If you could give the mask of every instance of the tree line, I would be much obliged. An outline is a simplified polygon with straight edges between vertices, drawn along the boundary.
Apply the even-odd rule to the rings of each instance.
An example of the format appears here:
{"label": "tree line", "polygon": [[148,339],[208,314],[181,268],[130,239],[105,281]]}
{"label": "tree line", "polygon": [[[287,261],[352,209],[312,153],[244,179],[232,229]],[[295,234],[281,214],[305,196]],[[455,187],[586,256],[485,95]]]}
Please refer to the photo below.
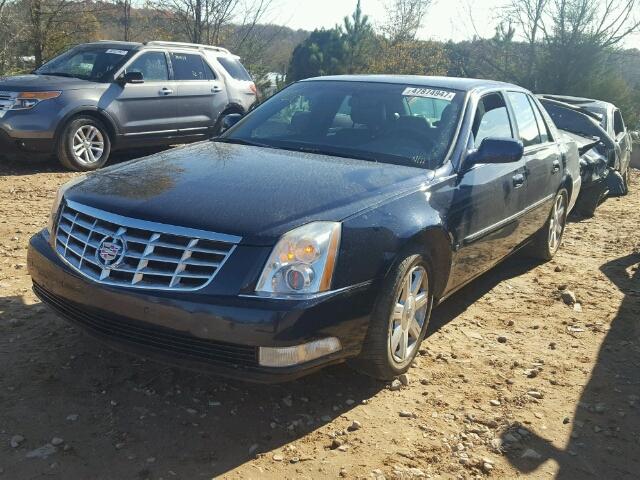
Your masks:
{"label": "tree line", "polygon": [[639,0],[511,0],[500,12],[500,21],[492,38],[475,37],[471,40],[459,42],[439,42],[418,40],[417,35],[430,6],[432,0],[394,0],[388,3],[387,19],[376,30],[362,10],[359,0],[353,14],[333,29],[315,31],[293,51],[287,78],[291,81],[319,75],[359,73],[374,73],[436,75],[484,78],[515,83],[536,92],[591,97],[612,102],[620,107],[628,122],[635,128],[640,122],[640,51],[622,49],[624,40],[640,30]]}
{"label": "tree line", "polygon": [[461,43],[418,40],[418,33],[428,29],[431,0],[386,0],[386,17],[375,26],[357,2],[353,13],[333,28],[307,32],[273,24],[273,0],[0,0],[0,76],[28,71],[74,44],[105,38],[130,41],[171,40],[221,45],[241,56],[248,69],[260,81],[268,71],[286,74],[286,82],[319,75],[361,73],[440,75],[487,78],[515,83],[537,92],[593,97],[614,102],[622,108],[628,123],[636,127],[640,122],[640,51],[623,49],[624,41],[640,29],[639,0],[511,0],[499,13],[500,21],[492,38],[475,37]]}

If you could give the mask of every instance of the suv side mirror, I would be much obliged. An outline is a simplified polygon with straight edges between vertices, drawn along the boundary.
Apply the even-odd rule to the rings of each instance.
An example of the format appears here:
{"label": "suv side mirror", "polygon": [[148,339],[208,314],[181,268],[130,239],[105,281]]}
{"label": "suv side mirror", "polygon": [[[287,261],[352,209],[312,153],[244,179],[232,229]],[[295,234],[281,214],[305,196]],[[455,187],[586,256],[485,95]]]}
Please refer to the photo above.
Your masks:
{"label": "suv side mirror", "polygon": [[118,78],[118,82],[122,84],[122,85],[127,84],[140,84],[144,83],[144,78],[142,72],[136,71],[130,71],[132,72],[127,72],[122,75]]}
{"label": "suv side mirror", "polygon": [[240,121],[243,117],[243,115],[235,113],[232,113],[227,115],[223,117],[221,124],[221,133],[227,130],[232,127]]}
{"label": "suv side mirror", "polygon": [[513,139],[487,137],[482,142],[479,148],[469,153],[465,162],[467,168],[473,165],[483,163],[496,164],[516,162],[522,158],[524,153],[524,148],[522,142]]}

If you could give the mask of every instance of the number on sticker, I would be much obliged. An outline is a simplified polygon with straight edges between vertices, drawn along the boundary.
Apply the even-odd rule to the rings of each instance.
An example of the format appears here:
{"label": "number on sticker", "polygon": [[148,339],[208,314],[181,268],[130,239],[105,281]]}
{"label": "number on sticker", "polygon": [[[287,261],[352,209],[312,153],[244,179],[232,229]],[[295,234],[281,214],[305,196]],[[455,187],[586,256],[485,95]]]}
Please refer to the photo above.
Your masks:
{"label": "number on sticker", "polygon": [[408,87],[403,91],[403,96],[407,96],[429,98],[440,99],[450,101],[455,98],[456,93],[448,91],[429,88]]}

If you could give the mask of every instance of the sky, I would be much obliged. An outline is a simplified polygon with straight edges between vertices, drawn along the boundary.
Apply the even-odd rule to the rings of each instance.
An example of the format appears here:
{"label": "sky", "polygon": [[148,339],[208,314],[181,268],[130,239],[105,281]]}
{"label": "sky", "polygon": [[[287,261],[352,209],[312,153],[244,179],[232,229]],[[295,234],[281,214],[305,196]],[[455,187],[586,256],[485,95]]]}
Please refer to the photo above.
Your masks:
{"label": "sky", "polygon": [[[434,0],[423,23],[423,27],[419,33],[419,38],[425,40],[452,40],[457,41],[471,39],[475,34],[484,37],[492,37],[495,32],[495,26],[499,23],[498,10],[508,0]],[[354,11],[357,0],[273,0],[274,6],[271,16],[272,23],[287,25],[291,28],[310,30],[323,27],[330,28],[342,22],[343,17],[349,15]],[[384,0],[361,0],[362,10],[367,14],[374,25],[380,24],[385,18]],[[626,40],[624,47],[640,48],[640,35],[635,35]]]}

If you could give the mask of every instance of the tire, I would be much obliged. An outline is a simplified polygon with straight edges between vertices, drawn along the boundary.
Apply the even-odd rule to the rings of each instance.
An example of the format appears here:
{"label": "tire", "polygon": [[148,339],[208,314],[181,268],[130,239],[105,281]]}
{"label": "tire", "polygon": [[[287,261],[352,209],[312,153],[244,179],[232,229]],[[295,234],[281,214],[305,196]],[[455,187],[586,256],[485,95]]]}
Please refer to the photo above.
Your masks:
{"label": "tire", "polygon": [[[426,332],[433,304],[431,262],[417,250],[413,250],[395,265],[384,283],[373,312],[368,330],[360,355],[348,362],[351,367],[360,372],[381,380],[389,380],[407,371],[415,357]],[[412,277],[411,301],[406,296],[408,277]],[[418,282],[418,274],[423,274],[422,281]]]}
{"label": "tire", "polygon": [[563,187],[555,196],[553,205],[547,221],[544,226],[536,235],[532,244],[530,252],[532,256],[540,260],[549,261],[555,256],[562,242],[562,238],[565,230],[568,210],[568,191]]}
{"label": "tire", "polygon": [[630,166],[628,166],[624,175],[623,176],[623,192],[622,196],[626,196],[629,192],[630,182]]}
{"label": "tire", "polygon": [[57,155],[60,162],[66,169],[77,171],[91,171],[101,168],[108,160],[111,150],[111,142],[107,131],[102,122],[90,116],[79,116],[72,119],[63,129],[57,143]]}

